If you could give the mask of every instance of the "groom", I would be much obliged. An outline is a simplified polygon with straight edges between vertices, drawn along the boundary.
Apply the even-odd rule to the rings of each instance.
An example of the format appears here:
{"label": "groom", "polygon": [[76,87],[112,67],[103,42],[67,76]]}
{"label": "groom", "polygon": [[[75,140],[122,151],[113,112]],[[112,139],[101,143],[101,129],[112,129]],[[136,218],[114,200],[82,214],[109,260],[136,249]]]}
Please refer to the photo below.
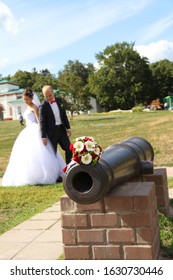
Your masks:
{"label": "groom", "polygon": [[71,160],[72,156],[72,153],[70,149],[70,142],[69,138],[71,135],[71,131],[69,122],[67,117],[66,112],[61,101],[61,98],[57,98],[55,99],[52,87],[50,85],[46,85],[42,88],[42,92],[44,96],[45,100],[41,106],[40,107],[40,125],[42,141],[44,145],[47,145],[47,137],[49,138],[54,148],[56,154],[57,148],[58,143],[65,152],[65,157],[67,165]]}

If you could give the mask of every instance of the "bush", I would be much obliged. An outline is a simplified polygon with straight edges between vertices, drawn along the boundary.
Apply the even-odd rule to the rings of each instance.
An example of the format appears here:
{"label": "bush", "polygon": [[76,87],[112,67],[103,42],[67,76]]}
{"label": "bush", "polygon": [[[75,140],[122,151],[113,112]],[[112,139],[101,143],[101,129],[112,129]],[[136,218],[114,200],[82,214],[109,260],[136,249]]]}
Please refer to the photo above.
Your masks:
{"label": "bush", "polygon": [[142,104],[140,104],[132,108],[132,112],[139,113],[137,112],[142,112],[144,108]]}

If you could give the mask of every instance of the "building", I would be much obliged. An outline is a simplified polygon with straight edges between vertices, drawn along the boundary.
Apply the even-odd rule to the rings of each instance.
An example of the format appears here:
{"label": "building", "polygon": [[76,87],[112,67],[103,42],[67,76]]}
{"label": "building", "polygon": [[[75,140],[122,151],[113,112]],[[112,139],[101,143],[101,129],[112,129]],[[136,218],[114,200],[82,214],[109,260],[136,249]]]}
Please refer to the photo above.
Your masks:
{"label": "building", "polygon": [[91,113],[96,113],[97,112],[98,113],[105,112],[105,110],[99,103],[96,98],[92,97],[90,97],[90,103],[92,107],[90,111],[88,112]]}
{"label": "building", "polygon": [[3,81],[0,77],[0,120],[16,120],[19,118],[19,114],[24,112],[26,108],[26,104],[23,102],[22,95],[24,89],[20,88],[19,87],[16,83],[10,81],[4,80]]}
{"label": "building", "polygon": [[[4,80],[1,79],[1,76],[0,79],[0,120],[17,120],[19,119],[19,115],[21,112],[22,116],[26,108],[26,104],[24,102],[22,98],[22,96],[24,89],[19,87],[16,83],[10,81]],[[90,101],[92,107],[90,111],[88,111],[87,113],[91,113],[102,112],[106,111],[101,107],[96,99],[97,98],[92,97],[91,96]],[[80,112],[82,113],[86,113],[87,112],[84,112]]]}

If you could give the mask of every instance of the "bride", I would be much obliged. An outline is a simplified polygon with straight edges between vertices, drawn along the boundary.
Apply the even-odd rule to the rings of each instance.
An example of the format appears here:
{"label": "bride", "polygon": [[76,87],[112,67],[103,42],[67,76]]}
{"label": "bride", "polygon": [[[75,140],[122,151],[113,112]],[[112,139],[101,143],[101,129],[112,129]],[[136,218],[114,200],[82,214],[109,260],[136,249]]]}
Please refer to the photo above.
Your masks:
{"label": "bride", "polygon": [[49,141],[46,147],[42,142],[39,127],[39,114],[38,107],[40,103],[38,99],[37,94],[36,96],[30,88],[26,88],[23,94],[23,99],[27,106],[24,114],[24,118],[26,121],[26,126],[21,132],[18,136],[13,146],[10,158],[9,163],[6,170],[2,180],[2,186],[14,186],[35,185],[39,184],[43,185],[48,184],[55,184],[59,177],[63,177],[63,173],[62,169],[66,166],[65,162],[59,152],[55,155],[52,145]]}

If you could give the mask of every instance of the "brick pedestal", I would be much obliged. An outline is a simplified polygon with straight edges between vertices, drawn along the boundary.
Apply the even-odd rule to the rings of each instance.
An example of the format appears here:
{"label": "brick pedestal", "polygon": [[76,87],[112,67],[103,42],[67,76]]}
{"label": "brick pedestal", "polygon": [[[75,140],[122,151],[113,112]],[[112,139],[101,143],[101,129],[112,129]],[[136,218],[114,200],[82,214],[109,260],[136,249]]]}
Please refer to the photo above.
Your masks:
{"label": "brick pedestal", "polygon": [[154,174],[148,175],[143,175],[143,181],[147,182],[152,181],[155,183],[155,187],[157,200],[157,203],[159,211],[165,215],[169,215],[169,195],[168,190],[167,175],[166,168],[157,168],[159,169],[154,169]]}
{"label": "brick pedestal", "polygon": [[159,258],[160,240],[156,193],[155,188],[155,183],[150,180],[146,175],[142,180],[147,182],[128,182],[114,187],[104,198],[93,204],[80,204],[73,201],[66,195],[61,197],[62,225],[62,230],[64,249],[64,259],[95,260],[101,259],[106,260],[132,260],[136,259],[138,260],[145,259],[150,260]]}

